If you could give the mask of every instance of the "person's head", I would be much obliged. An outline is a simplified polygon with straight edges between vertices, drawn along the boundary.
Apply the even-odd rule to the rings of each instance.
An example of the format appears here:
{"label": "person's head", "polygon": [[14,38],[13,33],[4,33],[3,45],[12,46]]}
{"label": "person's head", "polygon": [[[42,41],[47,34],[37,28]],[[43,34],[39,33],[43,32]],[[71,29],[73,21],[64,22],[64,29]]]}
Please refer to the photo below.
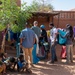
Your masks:
{"label": "person's head", "polygon": [[19,58],[20,61],[24,60],[24,56],[22,55],[20,55]]}
{"label": "person's head", "polygon": [[55,26],[54,25],[53,23],[50,23],[49,26],[51,29]]}
{"label": "person's head", "polygon": [[66,27],[67,31],[68,29],[70,33],[70,37],[73,37],[73,27],[69,24],[67,24]]}
{"label": "person's head", "polygon": [[43,25],[40,26],[41,29],[45,29],[45,26]]}
{"label": "person's head", "polygon": [[38,26],[38,22],[36,21],[35,20],[33,24],[35,25],[33,26]]}
{"label": "person's head", "polygon": [[29,22],[26,22],[25,25],[25,27],[30,27]]}
{"label": "person's head", "polygon": [[9,63],[14,63],[16,61],[15,57],[10,57],[9,61],[11,62]]}

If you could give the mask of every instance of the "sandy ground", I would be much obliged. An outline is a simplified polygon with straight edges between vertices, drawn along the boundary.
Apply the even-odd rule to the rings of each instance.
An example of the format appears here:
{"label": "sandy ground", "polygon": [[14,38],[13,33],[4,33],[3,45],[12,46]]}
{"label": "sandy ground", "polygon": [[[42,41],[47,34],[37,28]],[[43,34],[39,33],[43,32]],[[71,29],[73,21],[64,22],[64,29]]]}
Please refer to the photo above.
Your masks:
{"label": "sandy ground", "polygon": [[32,69],[32,74],[21,73],[15,72],[8,72],[7,75],[75,75],[75,61],[74,63],[70,63],[68,64],[64,61],[66,60],[58,60],[58,62],[56,62],[53,64],[49,63],[49,61],[47,60],[42,60],[44,61],[40,61],[38,64],[34,65],[34,67]]}
{"label": "sandy ground", "polygon": [[[34,67],[32,68],[32,74],[27,74],[24,72],[24,73],[18,73],[18,72],[7,72],[7,75],[75,75],[75,48],[74,48],[74,63],[67,64],[65,59],[61,60],[60,55],[61,54],[61,46],[57,46],[57,48],[56,48],[57,57],[58,57],[58,62],[56,62],[54,64],[52,64],[48,62],[50,61],[50,58],[46,59],[46,60],[43,60],[39,62],[38,64],[34,65]],[[9,51],[8,54],[10,54]],[[13,51],[13,50],[12,50]],[[49,54],[50,55],[50,54]],[[50,57],[50,56],[49,57]]]}

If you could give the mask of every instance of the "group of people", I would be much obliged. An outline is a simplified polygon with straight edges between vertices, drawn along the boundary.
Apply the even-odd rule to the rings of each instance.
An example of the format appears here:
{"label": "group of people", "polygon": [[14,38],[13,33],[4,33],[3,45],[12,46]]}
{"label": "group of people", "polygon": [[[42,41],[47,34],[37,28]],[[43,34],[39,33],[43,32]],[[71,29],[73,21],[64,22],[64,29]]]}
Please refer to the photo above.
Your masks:
{"label": "group of people", "polygon": [[[23,29],[20,35],[20,47],[22,48],[24,56],[24,58],[28,63],[29,61],[28,55],[29,57],[30,55],[30,61],[32,63],[30,63],[32,67],[33,65],[34,61],[33,63],[34,57],[32,54],[32,52],[34,48],[34,44],[37,44],[36,48],[36,52],[33,54],[36,54],[37,58],[39,55],[38,56],[40,46],[44,45],[43,44],[44,42],[48,42],[47,36],[47,32],[46,32],[44,24],[43,26],[42,24],[39,28],[38,26],[38,22],[36,21],[35,20],[33,24],[35,25],[30,28],[28,21],[25,25],[26,26],[24,30]],[[40,48],[42,49],[44,47]],[[44,53],[44,52],[43,51],[43,53]]]}
{"label": "group of people", "polygon": [[[55,47],[58,42],[59,41],[64,42],[65,40],[65,43],[61,44],[63,49],[67,49],[63,52],[67,51],[66,52],[66,63],[73,63],[73,46],[74,36],[73,32],[74,34],[72,26],[69,24],[68,23],[64,29],[55,28],[54,25],[55,24],[50,24],[51,29],[50,32],[51,48],[51,60],[52,58],[51,63],[55,63],[53,62],[57,61],[57,59]],[[58,38],[57,39],[58,35],[63,39],[66,39],[64,40],[60,40],[62,39]],[[64,32],[66,33],[62,35],[62,33],[63,31]],[[62,30],[62,32],[60,32],[58,31],[61,30]]]}
{"label": "group of people", "polygon": [[53,63],[59,60],[57,60],[56,49],[57,41],[58,41],[57,37],[59,34],[62,38],[66,38],[66,42],[65,42],[64,46],[66,46],[66,62],[69,63],[73,63],[73,42],[74,38],[73,40],[74,36],[73,33],[73,29],[71,25],[69,24],[66,25],[66,28],[63,29],[64,32],[65,30],[65,35],[61,35],[60,31],[59,33],[58,30],[62,30],[61,29],[55,27],[53,23],[51,23],[49,24],[50,30],[50,36],[48,41],[47,33],[45,29],[45,26],[43,25],[41,25],[39,29],[38,24],[38,22],[36,21],[34,21],[34,26],[31,28],[29,28],[29,24],[27,22],[26,27],[24,30],[23,29],[20,35],[20,45],[23,49],[23,52],[25,56],[25,59],[28,63],[28,55],[29,53],[31,64],[32,65],[33,65],[32,56],[32,52],[34,45],[36,42],[36,35],[38,38],[40,43],[40,40],[44,41],[43,40],[46,42],[49,42],[51,55],[51,62],[49,63]]}
{"label": "group of people", "polygon": [[[26,70],[30,73],[32,72],[31,69],[32,66],[34,66],[33,64],[33,60],[36,59],[37,59],[37,63],[40,59],[38,58],[40,51],[39,53],[40,48],[41,50],[44,54],[45,51],[45,54],[48,55],[49,52],[51,52],[51,62],[49,63],[53,63],[57,61],[58,61],[56,53],[56,46],[58,43],[58,37],[57,39],[58,35],[62,37],[62,38],[66,38],[66,42],[65,42],[64,46],[66,46],[66,62],[68,63],[72,62],[73,64],[73,41],[74,39],[73,40],[74,36],[73,32],[74,34],[72,26],[69,24],[67,24],[65,29],[62,29],[64,30],[55,27],[53,23],[51,23],[49,24],[50,30],[48,34],[47,35],[47,31],[45,29],[45,25],[41,25],[39,28],[38,23],[37,21],[34,21],[34,26],[30,27],[30,25],[27,21],[25,24],[25,29],[22,30],[19,37],[20,39],[20,48],[22,49],[25,62],[26,62],[26,68],[29,70]],[[60,35],[62,34],[58,31],[60,30],[65,31],[65,35]],[[34,52],[36,53],[32,54],[33,50],[36,50]],[[34,49],[35,45],[36,43],[36,48]],[[42,50],[43,50],[44,47],[44,51],[44,52]],[[46,46],[47,44],[47,48]]]}

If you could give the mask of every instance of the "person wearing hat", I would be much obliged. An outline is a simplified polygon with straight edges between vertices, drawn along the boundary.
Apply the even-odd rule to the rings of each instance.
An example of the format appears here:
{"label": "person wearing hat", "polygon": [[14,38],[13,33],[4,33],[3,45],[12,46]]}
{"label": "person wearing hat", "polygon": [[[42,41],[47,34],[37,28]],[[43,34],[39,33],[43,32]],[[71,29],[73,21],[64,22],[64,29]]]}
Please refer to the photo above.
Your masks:
{"label": "person wearing hat", "polygon": [[40,39],[46,41],[44,42],[48,42],[47,35],[47,31],[46,33],[45,26],[43,25],[40,26],[41,30],[41,34]]}
{"label": "person wearing hat", "polygon": [[[39,39],[39,46],[40,48],[43,48],[43,51],[42,51],[42,49],[41,49],[42,52],[41,53],[43,54],[44,58],[48,58],[48,52],[49,52],[48,46],[45,45],[48,44],[47,33],[45,29],[45,25],[41,25],[40,28],[41,29],[41,34]],[[43,52],[43,53],[42,53]]]}
{"label": "person wearing hat", "polygon": [[51,63],[55,63],[53,62],[57,61],[56,50],[55,46],[56,48],[57,39],[57,28],[53,25],[55,24],[51,23],[49,24],[50,30],[50,38],[51,50]]}
{"label": "person wearing hat", "polygon": [[26,23],[25,26],[26,26],[25,29],[22,30],[20,36],[20,47],[22,48],[24,56],[24,58],[28,64],[28,69],[30,64],[29,61],[29,56],[30,58],[31,65],[33,63],[32,60],[32,54],[33,46],[35,42],[35,38],[36,40],[35,35],[35,34],[33,30],[30,28],[29,23]]}

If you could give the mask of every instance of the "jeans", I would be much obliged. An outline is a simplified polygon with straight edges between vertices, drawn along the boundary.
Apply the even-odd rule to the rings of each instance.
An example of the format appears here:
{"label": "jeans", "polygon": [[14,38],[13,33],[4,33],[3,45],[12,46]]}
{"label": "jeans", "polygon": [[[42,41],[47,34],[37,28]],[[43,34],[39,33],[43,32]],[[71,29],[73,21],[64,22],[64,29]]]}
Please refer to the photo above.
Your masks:
{"label": "jeans", "polygon": [[55,45],[56,47],[56,42],[55,42],[54,46],[52,42],[51,45],[51,61],[53,62],[57,60],[56,52]]}

